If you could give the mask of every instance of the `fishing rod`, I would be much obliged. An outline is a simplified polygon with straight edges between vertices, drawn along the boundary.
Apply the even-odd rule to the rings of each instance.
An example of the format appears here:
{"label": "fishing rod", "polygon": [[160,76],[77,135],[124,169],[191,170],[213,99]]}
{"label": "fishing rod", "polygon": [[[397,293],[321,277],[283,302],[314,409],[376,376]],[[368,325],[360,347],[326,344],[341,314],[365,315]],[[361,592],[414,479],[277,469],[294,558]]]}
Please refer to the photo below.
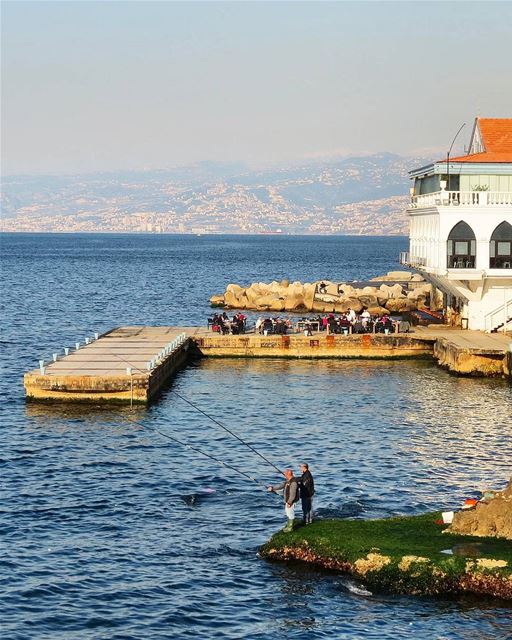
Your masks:
{"label": "fishing rod", "polygon": [[267,489],[267,486],[260,482],[255,478],[234,466],[227,463],[206,452],[179,439],[163,432],[156,427],[148,427],[139,421],[132,419],[127,416],[122,416],[126,421],[148,430],[153,430],[161,436],[195,452],[200,454],[214,461],[222,466],[231,470],[258,484],[258,485]]}
{"label": "fishing rod", "polygon": [[[281,470],[254,447],[245,441],[235,433],[224,425],[219,421],[173,389],[171,389],[171,393],[173,393],[184,402],[209,419],[243,444],[256,454],[281,475],[285,476],[282,470]],[[117,354],[109,351],[110,355],[115,357],[127,364],[141,373],[147,374],[147,371],[142,370]]]}
{"label": "fishing rod", "polygon": [[211,416],[196,405],[176,391],[171,389],[171,392],[175,394],[179,398],[186,403],[203,415],[208,418],[238,440],[240,442],[246,446],[262,459],[268,464],[274,468],[279,474],[284,475],[282,471],[261,453],[251,445],[245,441],[235,433],[218,421],[218,420]]}

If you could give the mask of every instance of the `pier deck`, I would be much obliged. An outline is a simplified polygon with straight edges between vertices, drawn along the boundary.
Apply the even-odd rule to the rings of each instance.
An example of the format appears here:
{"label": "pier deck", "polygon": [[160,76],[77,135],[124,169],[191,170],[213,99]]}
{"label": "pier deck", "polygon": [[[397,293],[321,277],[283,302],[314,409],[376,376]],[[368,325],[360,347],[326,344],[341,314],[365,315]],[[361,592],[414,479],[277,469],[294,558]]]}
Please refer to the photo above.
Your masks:
{"label": "pier deck", "polygon": [[177,371],[186,364],[190,348],[199,355],[211,357],[364,358],[397,358],[434,356],[440,365],[456,373],[486,376],[510,376],[511,363],[510,334],[492,334],[441,327],[432,328],[416,327],[412,333],[385,335],[381,334],[329,335],[323,332],[306,337],[302,334],[264,336],[259,334],[221,335],[201,327],[136,327],[128,326],[114,329],[80,348],[25,374],[24,381],[27,398],[48,401],[129,402],[148,403]]}
{"label": "pier deck", "polygon": [[157,393],[165,382],[185,363],[189,344],[187,332],[179,327],[120,327],[79,348],[26,374],[24,380],[27,398],[39,400],[146,402]]}

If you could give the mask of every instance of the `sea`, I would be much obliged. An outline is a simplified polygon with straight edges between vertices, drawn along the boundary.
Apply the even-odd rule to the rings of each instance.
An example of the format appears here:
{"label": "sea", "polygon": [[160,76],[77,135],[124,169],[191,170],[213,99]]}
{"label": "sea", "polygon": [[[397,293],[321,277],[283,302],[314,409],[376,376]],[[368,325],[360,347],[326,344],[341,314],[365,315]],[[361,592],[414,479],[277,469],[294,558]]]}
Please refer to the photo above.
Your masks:
{"label": "sea", "polygon": [[[0,636],[10,640],[108,640],[205,638],[271,640],[279,638],[501,640],[512,637],[511,603],[472,597],[442,598],[393,596],[369,593],[351,578],[297,564],[272,563],[259,557],[258,548],[286,523],[280,498],[265,491],[265,484],[279,481],[274,468],[179,398],[175,391],[217,419],[281,468],[308,462],[316,482],[315,517],[374,518],[456,508],[483,488],[502,488],[511,474],[511,386],[504,380],[453,377],[428,360],[368,361],[202,359],[183,369],[151,406],[144,408],[32,404],[24,401],[23,373],[78,341],[120,325],[204,325],[211,311],[208,299],[232,282],[247,285],[254,281],[364,280],[396,269],[399,251],[408,249],[406,237],[348,237],[8,234],[1,235],[1,261],[0,540]],[[198,452],[205,452],[255,478],[256,483]],[[163,437],[156,429],[193,446],[195,451]]]}

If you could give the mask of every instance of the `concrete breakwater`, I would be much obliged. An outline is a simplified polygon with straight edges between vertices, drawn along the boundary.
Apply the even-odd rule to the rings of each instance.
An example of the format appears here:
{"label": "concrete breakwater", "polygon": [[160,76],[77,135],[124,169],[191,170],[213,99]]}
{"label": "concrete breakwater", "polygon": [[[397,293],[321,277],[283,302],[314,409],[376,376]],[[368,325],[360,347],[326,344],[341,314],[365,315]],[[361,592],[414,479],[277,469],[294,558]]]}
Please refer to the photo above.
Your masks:
{"label": "concrete breakwater", "polygon": [[307,337],[301,333],[289,335],[263,335],[257,334],[223,335],[198,327],[119,327],[88,343],[62,355],[54,354],[53,362],[40,361],[40,368],[24,374],[24,383],[27,399],[43,401],[148,403],[156,396],[179,369],[187,364],[190,356],[232,358],[389,359],[434,357],[440,365],[455,373],[464,375],[510,377],[510,354],[507,336],[441,328],[433,330],[417,326],[413,334],[364,334],[342,335],[319,332]]}
{"label": "concrete breakwater", "polygon": [[235,309],[277,312],[290,311],[310,311],[322,313],[343,313],[351,309],[358,313],[367,308],[372,315],[413,311],[428,304],[433,296],[432,287],[419,275],[403,271],[396,271],[374,279],[366,283],[336,283],[329,280],[317,281],[312,283],[290,282],[285,280],[268,283],[255,282],[245,288],[237,284],[229,284],[222,295],[214,295],[209,299],[212,306]]}

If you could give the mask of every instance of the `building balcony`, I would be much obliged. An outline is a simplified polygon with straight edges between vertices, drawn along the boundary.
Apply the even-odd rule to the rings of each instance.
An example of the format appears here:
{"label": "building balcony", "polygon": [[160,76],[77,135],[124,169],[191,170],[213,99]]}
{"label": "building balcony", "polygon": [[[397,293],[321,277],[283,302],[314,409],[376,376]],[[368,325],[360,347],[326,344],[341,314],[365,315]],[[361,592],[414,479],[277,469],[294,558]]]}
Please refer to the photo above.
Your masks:
{"label": "building balcony", "polygon": [[512,192],[472,191],[449,191],[444,190],[426,194],[411,196],[410,209],[426,208],[439,206],[476,207],[508,207],[512,206]]}

